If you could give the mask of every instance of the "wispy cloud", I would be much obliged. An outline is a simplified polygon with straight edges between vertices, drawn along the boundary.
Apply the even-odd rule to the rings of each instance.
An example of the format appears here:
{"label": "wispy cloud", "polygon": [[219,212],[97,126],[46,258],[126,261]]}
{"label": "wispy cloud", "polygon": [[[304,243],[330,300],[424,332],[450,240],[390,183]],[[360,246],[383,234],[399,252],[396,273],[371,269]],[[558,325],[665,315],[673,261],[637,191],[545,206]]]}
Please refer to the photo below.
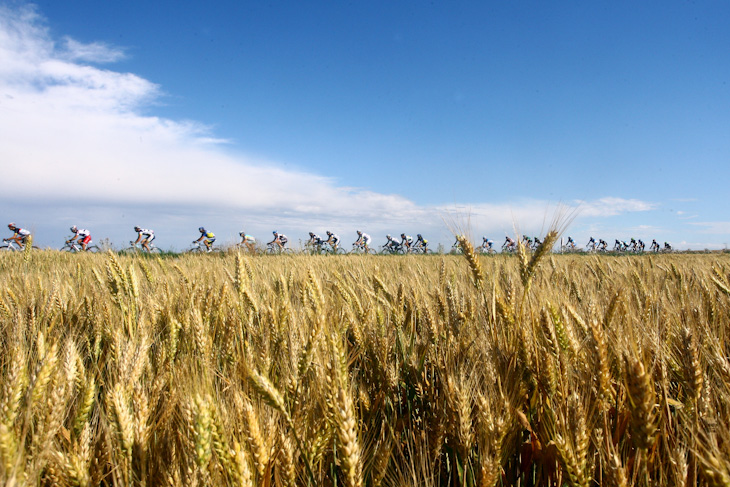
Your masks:
{"label": "wispy cloud", "polygon": [[578,207],[582,217],[608,217],[633,212],[642,212],[654,210],[658,208],[658,204],[636,199],[628,199],[613,197],[604,197],[594,201],[588,201],[576,200],[575,203]]}
{"label": "wispy cloud", "polygon": [[126,56],[123,50],[106,44],[97,42],[84,44],[66,36],[63,40],[64,42],[65,52],[59,53],[64,57],[71,61],[75,61],[97,63],[111,63],[119,61],[125,58]]}

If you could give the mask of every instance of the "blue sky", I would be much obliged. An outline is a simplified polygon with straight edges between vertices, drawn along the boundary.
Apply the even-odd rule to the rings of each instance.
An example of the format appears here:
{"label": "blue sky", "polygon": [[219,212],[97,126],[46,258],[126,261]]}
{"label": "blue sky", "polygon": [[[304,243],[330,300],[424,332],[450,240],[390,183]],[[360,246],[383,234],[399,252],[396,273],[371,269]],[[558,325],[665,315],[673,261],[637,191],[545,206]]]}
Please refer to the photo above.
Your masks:
{"label": "blue sky", "polygon": [[576,213],[568,232],[581,244],[590,237],[670,241],[678,248],[724,248],[730,237],[727,195],[730,155],[730,6],[727,2],[373,2],[184,2],[0,1],[0,163],[6,176],[1,197],[4,217],[34,230],[41,245],[57,245],[70,223],[89,227],[97,239],[109,238],[119,245],[136,236],[130,229],[136,224],[155,228],[162,247],[185,247],[202,223],[230,242],[243,229],[266,241],[274,228],[297,240],[312,231],[334,230],[348,241],[359,227],[383,243],[385,233],[422,233],[432,241],[451,245],[450,222],[469,227],[474,238],[486,235],[498,242],[517,231],[537,236],[545,231],[558,204]]}

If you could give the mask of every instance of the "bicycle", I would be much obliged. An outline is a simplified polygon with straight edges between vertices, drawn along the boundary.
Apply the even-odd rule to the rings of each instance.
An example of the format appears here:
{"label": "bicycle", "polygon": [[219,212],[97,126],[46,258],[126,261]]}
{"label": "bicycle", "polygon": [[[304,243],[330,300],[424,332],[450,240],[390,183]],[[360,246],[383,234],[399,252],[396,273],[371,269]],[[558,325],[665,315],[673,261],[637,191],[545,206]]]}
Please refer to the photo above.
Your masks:
{"label": "bicycle", "polygon": [[[76,240],[70,240],[70,236],[65,242],[64,246],[59,251],[74,253],[85,251],[84,250],[80,242]],[[89,245],[85,248],[87,252],[96,253],[102,250],[96,245]]]}
{"label": "bicycle", "polygon": [[434,252],[426,246],[419,245],[417,246],[414,245],[409,248],[407,253],[412,254],[421,254],[426,255],[431,254]]}
{"label": "bicycle", "polygon": [[290,255],[294,253],[293,249],[287,248],[285,247],[281,247],[277,244],[272,242],[267,244],[267,249],[266,247],[265,253],[273,255],[278,255],[283,254]]}
{"label": "bicycle", "polygon": [[461,245],[457,242],[453,244],[450,251],[451,254],[462,254],[463,252]]}
{"label": "bicycle", "polygon": [[388,244],[381,246],[380,254],[393,254],[391,255],[401,254],[401,255],[405,253],[405,249],[399,244],[395,243],[396,244],[388,245]]}
{"label": "bicycle", "polygon": [[193,241],[191,248],[187,249],[184,253],[209,253],[213,252],[216,253],[220,253],[223,251],[219,248],[211,247],[210,249],[205,246],[202,242],[198,241]]}
{"label": "bicycle", "polygon": [[502,253],[513,253],[517,251],[517,245],[514,243],[511,244],[506,242],[502,246]]}
{"label": "bicycle", "polygon": [[[0,251],[24,251],[26,247],[25,245],[19,245],[15,240],[9,239],[3,239],[4,244],[0,246]],[[38,249],[38,247],[32,244],[31,249]]]}
{"label": "bicycle", "polygon": [[484,245],[482,245],[476,248],[477,252],[483,254],[490,254],[488,255],[496,254],[496,250],[490,246]]}
{"label": "bicycle", "polygon": [[325,242],[321,245],[321,253],[334,255],[347,253],[345,249],[339,246],[335,246],[329,243]]}
{"label": "bicycle", "polygon": [[352,246],[352,250],[348,253],[353,254],[377,254],[376,250],[364,244],[353,243]]}
{"label": "bicycle", "polygon": [[[304,253],[313,255],[317,255],[323,253],[323,248],[324,242],[320,243],[312,242],[306,242],[304,246]],[[272,253],[274,252],[269,252]]]}
{"label": "bicycle", "polygon": [[130,247],[125,248],[120,252],[127,253],[136,253],[140,252],[147,253],[153,253],[158,254],[162,251],[153,244],[155,243],[148,243],[149,251],[140,244],[142,243],[135,243],[134,241],[130,241]]}

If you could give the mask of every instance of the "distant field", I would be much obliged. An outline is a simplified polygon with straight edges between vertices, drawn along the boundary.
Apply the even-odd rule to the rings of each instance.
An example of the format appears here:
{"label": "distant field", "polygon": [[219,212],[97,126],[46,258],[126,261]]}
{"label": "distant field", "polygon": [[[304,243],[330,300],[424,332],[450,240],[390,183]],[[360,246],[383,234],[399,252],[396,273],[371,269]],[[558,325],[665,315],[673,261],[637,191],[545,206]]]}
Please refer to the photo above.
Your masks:
{"label": "distant field", "polygon": [[687,255],[595,256],[536,254],[482,257],[468,250],[461,256],[250,256],[235,253],[150,257],[40,251],[0,254],[0,480],[5,485],[171,485],[454,486],[535,485],[730,485],[730,254]]}

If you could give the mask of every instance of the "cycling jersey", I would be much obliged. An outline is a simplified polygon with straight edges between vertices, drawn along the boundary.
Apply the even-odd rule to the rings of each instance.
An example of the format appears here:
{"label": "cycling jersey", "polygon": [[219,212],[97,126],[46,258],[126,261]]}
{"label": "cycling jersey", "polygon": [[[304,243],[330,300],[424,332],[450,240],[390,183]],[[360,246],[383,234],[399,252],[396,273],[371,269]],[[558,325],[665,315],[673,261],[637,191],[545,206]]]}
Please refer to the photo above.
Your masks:
{"label": "cycling jersey", "polygon": [[243,241],[249,243],[255,243],[255,239],[253,236],[249,235],[245,234],[247,235],[242,235]]}
{"label": "cycling jersey", "polygon": [[90,236],[90,232],[86,229],[78,229],[76,233],[76,236],[83,238]]}
{"label": "cycling jersey", "polygon": [[331,234],[329,237],[328,242],[329,242],[335,245],[335,246],[339,244],[340,240],[339,236],[335,234]]}
{"label": "cycling jersey", "polygon": [[148,238],[153,236],[154,235],[154,231],[149,229],[140,229],[138,233],[142,236]]}
{"label": "cycling jersey", "polygon": [[30,231],[20,228],[15,228],[15,234],[19,236],[24,238],[30,235]]}
{"label": "cycling jersey", "polygon": [[371,242],[371,238],[368,234],[362,233],[364,234],[361,234],[356,243],[361,244],[368,244]]}

